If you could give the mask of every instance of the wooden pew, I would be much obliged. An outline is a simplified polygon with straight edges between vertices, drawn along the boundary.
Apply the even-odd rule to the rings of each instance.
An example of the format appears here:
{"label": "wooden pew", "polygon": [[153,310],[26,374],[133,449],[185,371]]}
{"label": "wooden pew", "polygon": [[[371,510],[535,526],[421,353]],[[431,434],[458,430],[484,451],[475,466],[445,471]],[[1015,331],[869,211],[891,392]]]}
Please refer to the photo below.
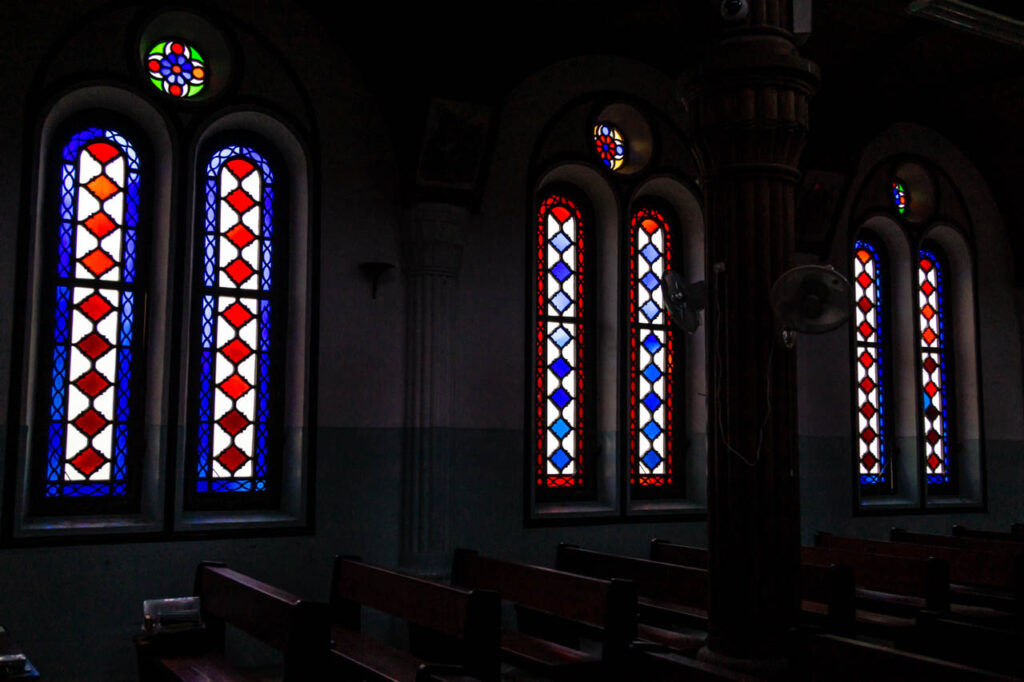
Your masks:
{"label": "wooden pew", "polygon": [[672,650],[693,654],[705,644],[706,632],[682,632],[670,628],[680,625],[707,630],[707,570],[589,550],[561,542],[556,552],[556,569],[602,579],[621,578],[634,581],[639,607],[638,639],[661,643]]}
{"label": "wooden pew", "polygon": [[1024,553],[1024,547],[1019,540],[1003,540],[987,538],[950,536],[913,532],[898,528],[891,528],[890,533],[890,541],[944,547],[1001,553],[1014,555]]}
{"label": "wooden pew", "polygon": [[815,540],[816,546],[883,555],[925,559],[933,557],[945,560],[949,567],[951,585],[950,590],[952,612],[966,618],[989,620],[1011,618],[1014,612],[1019,612],[1024,602],[1024,556],[1018,554],[981,551],[965,548],[948,547],[901,542],[889,542],[837,536],[827,533],[817,533]]}
{"label": "wooden pew", "polygon": [[[560,679],[588,680],[597,679],[619,680],[628,677],[627,665],[630,658],[630,646],[636,636],[637,599],[633,583],[625,580],[602,580],[551,569],[481,556],[476,551],[457,549],[453,564],[452,582],[465,588],[496,590],[503,599],[521,608],[518,631],[502,633],[501,646],[504,657],[514,665]],[[570,645],[576,637],[560,638],[559,634],[572,630],[575,625],[601,632],[600,654],[590,653]],[[555,630],[542,633],[523,627],[527,612],[544,614],[548,623],[555,623]]]}
{"label": "wooden pew", "polygon": [[213,562],[203,562],[197,567],[194,592],[200,599],[201,616],[205,627],[200,631],[160,634],[136,638],[140,680],[180,680],[186,682],[205,682],[211,680],[259,680],[252,672],[240,668],[229,660],[224,651],[226,625],[237,628],[282,652],[284,659],[283,681],[302,682],[317,678],[328,646],[327,605],[306,601],[289,593]]}
{"label": "wooden pew", "polygon": [[938,558],[920,559],[880,555],[821,547],[804,547],[801,554],[802,564],[824,566],[839,565],[851,567],[856,591],[855,625],[858,632],[891,639],[900,644],[911,641],[915,636],[916,618],[921,611],[928,610],[942,614],[949,614],[949,590],[948,565]]}
{"label": "wooden pew", "polygon": [[952,535],[955,537],[968,537],[1016,542],[1024,543],[1024,535],[1016,534],[1016,527],[1024,528],[1019,524],[1014,524],[1015,528],[1008,532],[973,529],[960,525],[954,524],[952,528]]}
{"label": "wooden pew", "polygon": [[[803,564],[801,568],[801,608],[803,616],[818,626],[835,633],[848,633],[853,630],[854,614],[854,590],[851,571],[847,568],[822,564]],[[676,544],[667,540],[655,538],[650,543],[651,560],[707,570],[708,554],[706,549]]]}
{"label": "wooden pew", "polygon": [[[353,558],[340,556],[335,558],[330,597],[332,623],[331,631],[332,641],[329,657],[336,669],[360,679],[366,678],[396,682],[422,682],[426,680],[498,680],[500,673],[500,602],[497,592],[482,590],[468,590],[422,579],[364,563]],[[361,612],[364,607],[390,614],[406,621],[410,628],[410,651],[405,651],[369,637],[361,632]]]}
{"label": "wooden pew", "polygon": [[903,651],[882,645],[830,634],[813,634],[803,639],[796,657],[797,667],[794,679],[812,682],[861,682],[868,679],[874,682],[905,682],[909,680],[926,680],[930,682],[973,682],[1006,681],[1019,678],[1008,677],[994,672],[939,659]]}
{"label": "wooden pew", "polygon": [[913,645],[915,651],[927,655],[1017,676],[1024,680],[1024,633],[1018,630],[968,622],[926,612],[918,617],[918,635]]}
{"label": "wooden pew", "polygon": [[663,539],[653,538],[650,544],[650,560],[704,569],[708,569],[708,550],[701,548],[677,544]]}
{"label": "wooden pew", "polygon": [[853,573],[851,567],[845,565],[831,564],[827,566],[805,563],[801,563],[800,589],[801,605],[801,613],[804,620],[828,632],[839,634],[853,634],[856,629],[856,603]]}

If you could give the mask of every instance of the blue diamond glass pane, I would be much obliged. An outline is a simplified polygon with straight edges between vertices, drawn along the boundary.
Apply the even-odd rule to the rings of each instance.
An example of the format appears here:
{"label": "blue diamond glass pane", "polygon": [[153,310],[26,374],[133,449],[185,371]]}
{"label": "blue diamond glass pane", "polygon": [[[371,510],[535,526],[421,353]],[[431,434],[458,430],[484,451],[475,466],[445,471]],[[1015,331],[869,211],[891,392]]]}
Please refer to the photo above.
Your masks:
{"label": "blue diamond glass pane", "polygon": [[560,418],[550,426],[550,431],[560,439],[563,439],[571,430],[572,428],[564,419]]}
{"label": "blue diamond glass pane", "polygon": [[565,377],[572,369],[571,365],[562,358],[557,358],[550,366],[551,371],[560,379]]}
{"label": "blue diamond glass pane", "polygon": [[642,342],[643,347],[650,353],[653,354],[659,350],[663,346],[656,334],[650,333]]}
{"label": "blue diamond glass pane", "polygon": [[564,348],[572,339],[572,336],[564,326],[558,326],[549,336],[550,340],[560,348]]}
{"label": "blue diamond glass pane", "polygon": [[662,458],[652,450],[649,450],[641,459],[645,466],[652,470],[660,463]]}
{"label": "blue diamond glass pane", "polygon": [[556,295],[551,298],[551,303],[559,313],[564,312],[572,303],[572,299],[563,292],[559,291]]}
{"label": "blue diamond glass pane", "polygon": [[654,363],[650,363],[643,371],[642,374],[648,381],[652,383],[658,380],[662,375],[661,371]]}
{"label": "blue diamond glass pane", "polygon": [[550,240],[550,244],[560,253],[564,252],[573,243],[564,233],[560,232]]}
{"label": "blue diamond glass pane", "polygon": [[559,409],[563,409],[567,404],[571,402],[572,398],[563,388],[560,387],[550,395],[550,399]]}
{"label": "blue diamond glass pane", "polygon": [[552,275],[560,282],[564,282],[572,273],[571,269],[563,262],[559,261],[550,271]]}
{"label": "blue diamond glass pane", "polygon": [[662,402],[659,396],[653,392],[649,392],[643,399],[642,402],[647,409],[653,412],[661,406]]}
{"label": "blue diamond glass pane", "polygon": [[648,272],[640,281],[649,291],[652,291],[658,287],[660,283],[659,279],[652,272]]}
{"label": "blue diamond glass pane", "polygon": [[657,248],[652,244],[648,244],[640,252],[647,262],[652,264],[659,259],[661,255]]}
{"label": "blue diamond glass pane", "polygon": [[571,458],[563,449],[559,448],[552,455],[550,459],[553,464],[561,471],[571,462]]}
{"label": "blue diamond glass pane", "polygon": [[660,307],[651,299],[641,307],[641,310],[645,316],[649,321],[653,321],[660,313]]}
{"label": "blue diamond glass pane", "polygon": [[651,440],[653,440],[661,434],[662,430],[656,423],[652,420],[645,425],[642,430],[645,436]]}

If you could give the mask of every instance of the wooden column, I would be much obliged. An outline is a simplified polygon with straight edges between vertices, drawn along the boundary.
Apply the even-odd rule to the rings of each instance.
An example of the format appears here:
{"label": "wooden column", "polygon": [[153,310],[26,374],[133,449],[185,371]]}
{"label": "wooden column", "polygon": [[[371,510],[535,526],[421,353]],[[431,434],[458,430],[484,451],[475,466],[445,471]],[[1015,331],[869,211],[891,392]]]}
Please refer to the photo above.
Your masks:
{"label": "wooden column", "polygon": [[794,352],[782,347],[768,297],[772,285],[793,263],[795,190],[800,177],[797,167],[808,126],[808,102],[817,81],[817,67],[800,57],[788,31],[790,4],[787,0],[751,0],[748,18],[728,26],[691,88],[690,107],[704,164],[703,183],[706,195],[708,304],[706,314],[708,353],[710,614],[708,644],[702,656],[734,666],[766,673],[785,664],[787,632],[797,617],[800,536]]}
{"label": "wooden column", "polygon": [[454,380],[457,363],[454,346],[455,324],[455,293],[469,211],[453,205],[425,203],[412,206],[407,213],[403,235],[403,266],[406,288],[406,376],[399,563],[405,571],[436,578],[445,575],[451,562],[450,515],[450,494],[452,434],[451,430],[454,406]]}

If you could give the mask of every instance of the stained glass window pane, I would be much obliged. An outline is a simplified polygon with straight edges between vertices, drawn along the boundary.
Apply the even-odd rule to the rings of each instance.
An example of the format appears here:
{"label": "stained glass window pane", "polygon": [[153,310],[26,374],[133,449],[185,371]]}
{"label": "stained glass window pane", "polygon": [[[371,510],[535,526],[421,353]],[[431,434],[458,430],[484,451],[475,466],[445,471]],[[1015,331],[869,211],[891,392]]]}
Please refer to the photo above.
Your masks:
{"label": "stained glass window pane", "polygon": [[201,242],[202,278],[199,333],[200,337],[198,401],[199,405],[196,462],[196,493],[265,491],[267,485],[270,384],[270,352],[273,213],[273,174],[267,161],[250,147],[230,146],[215,152],[207,166],[205,182],[205,229]]}
{"label": "stained glass window pane", "polygon": [[44,493],[46,498],[125,495],[129,460],[130,402],[135,340],[137,283],[136,254],[140,189],[139,158],[132,144],[117,131],[92,127],[74,134],[62,152],[56,263],[54,344],[50,368],[49,418]]}
{"label": "stained glass window pane", "polygon": [[618,170],[624,163],[626,151],[626,140],[618,129],[607,123],[597,123],[594,128],[594,140],[596,152],[604,164],[612,170]]}
{"label": "stained glass window pane", "polygon": [[671,485],[673,476],[672,443],[673,371],[674,331],[670,325],[664,305],[663,276],[670,262],[670,235],[665,215],[655,209],[643,208],[634,213],[631,223],[631,237],[629,253],[630,379],[630,484],[645,486]]}
{"label": "stained glass window pane", "polygon": [[860,484],[867,486],[877,486],[890,482],[890,464],[886,446],[883,365],[883,303],[881,262],[876,248],[869,241],[857,241],[854,246],[853,279],[855,322],[854,330],[856,341],[854,345],[855,389],[854,411],[857,428],[857,439],[855,444],[858,460]]}
{"label": "stained glass window pane", "polygon": [[536,298],[536,484],[541,487],[554,488],[583,485],[582,433],[584,329],[583,308],[584,247],[582,217],[579,208],[565,196],[554,194],[543,201],[537,213]]}
{"label": "stained glass window pane", "polygon": [[932,252],[921,250],[918,271],[918,303],[920,366],[920,389],[922,393],[922,414],[923,454],[925,473],[929,484],[949,483],[949,448],[948,391],[947,372],[945,314],[943,307],[943,283],[940,262]]}
{"label": "stained glass window pane", "polygon": [[901,215],[905,213],[908,203],[907,193],[902,183],[898,181],[893,181],[891,187],[893,204]]}
{"label": "stained glass window pane", "polygon": [[149,51],[145,61],[145,68],[152,84],[157,88],[173,97],[190,98],[200,93],[208,80],[208,70],[204,59],[194,45],[175,39],[158,42]]}

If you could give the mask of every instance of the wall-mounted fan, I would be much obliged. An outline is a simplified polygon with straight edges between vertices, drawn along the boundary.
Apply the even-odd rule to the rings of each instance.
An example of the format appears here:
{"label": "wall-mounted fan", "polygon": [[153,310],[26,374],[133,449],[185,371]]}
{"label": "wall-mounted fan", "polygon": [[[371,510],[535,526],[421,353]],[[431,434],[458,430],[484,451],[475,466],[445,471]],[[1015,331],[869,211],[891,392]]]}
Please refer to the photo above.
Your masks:
{"label": "wall-mounted fan", "polygon": [[689,333],[694,333],[700,324],[699,311],[703,310],[706,304],[706,288],[704,280],[688,284],[683,281],[682,277],[672,270],[666,270],[662,278],[665,288],[665,305],[672,321],[680,328]]}
{"label": "wall-mounted fan", "polygon": [[823,333],[838,328],[848,319],[851,313],[852,296],[850,287],[845,278],[830,266],[805,265],[792,268],[779,277],[773,286],[770,295],[771,305],[782,330],[782,338],[786,347],[792,347],[795,342],[795,333]]}

